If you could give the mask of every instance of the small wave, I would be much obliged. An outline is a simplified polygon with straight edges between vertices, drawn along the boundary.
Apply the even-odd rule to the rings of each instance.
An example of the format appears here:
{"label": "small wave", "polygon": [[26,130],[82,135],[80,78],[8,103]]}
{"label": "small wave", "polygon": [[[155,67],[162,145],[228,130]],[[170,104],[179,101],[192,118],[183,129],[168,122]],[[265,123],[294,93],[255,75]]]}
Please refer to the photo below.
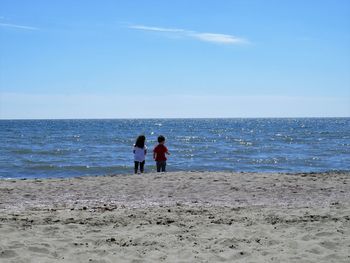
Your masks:
{"label": "small wave", "polygon": [[33,150],[31,149],[15,149],[11,150],[12,153],[19,154],[32,154],[33,152]]}
{"label": "small wave", "polygon": [[70,172],[68,171],[81,172],[91,172],[91,171],[99,173],[103,172],[120,171],[131,170],[131,165],[130,167],[126,166],[100,166],[80,165],[59,165],[46,164],[42,165],[34,165],[30,166],[27,168],[28,170],[47,171],[61,171],[59,172],[65,171]]}
{"label": "small wave", "polygon": [[30,166],[29,165],[28,170],[40,170],[45,171],[58,169],[57,168],[55,165],[33,165],[35,166]]}
{"label": "small wave", "polygon": [[[46,155],[50,156],[57,155],[64,155],[73,152],[73,150],[71,149],[65,149],[57,148],[55,149],[49,150],[45,150],[27,149],[15,149],[11,150],[10,149],[11,153],[22,155]],[[78,148],[77,151],[79,150]]]}

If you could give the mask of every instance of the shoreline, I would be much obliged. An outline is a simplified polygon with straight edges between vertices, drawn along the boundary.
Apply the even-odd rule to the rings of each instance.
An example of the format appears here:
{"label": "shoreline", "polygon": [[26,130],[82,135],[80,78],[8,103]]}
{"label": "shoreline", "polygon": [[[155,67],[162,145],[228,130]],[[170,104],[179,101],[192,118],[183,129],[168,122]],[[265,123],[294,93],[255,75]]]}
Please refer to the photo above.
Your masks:
{"label": "shoreline", "polygon": [[150,173],[136,175],[91,176],[68,178],[0,180],[0,235],[8,238],[0,240],[0,262],[117,262],[205,262],[230,261],[245,262],[347,262],[350,258],[347,252],[350,247],[350,172],[304,173],[291,174],[287,173],[238,173],[216,172],[170,172],[162,174]]}
{"label": "shoreline", "polygon": [[[214,174],[218,173],[220,174],[224,173],[229,174],[267,174],[294,175],[296,176],[301,175],[305,176],[312,175],[343,174],[350,174],[350,170],[344,169],[340,169],[338,170],[311,171],[246,171],[224,170],[175,170],[167,171],[166,173],[174,174],[181,173],[207,173]],[[98,177],[103,177],[134,176],[133,170],[133,166],[130,166],[128,171],[119,172],[115,173],[97,174],[75,175],[62,176],[40,177],[31,176],[29,177],[0,177],[0,181],[19,181],[44,180],[67,179],[81,178]],[[147,170],[142,174],[137,174],[140,176],[150,174],[157,174],[155,167]]]}

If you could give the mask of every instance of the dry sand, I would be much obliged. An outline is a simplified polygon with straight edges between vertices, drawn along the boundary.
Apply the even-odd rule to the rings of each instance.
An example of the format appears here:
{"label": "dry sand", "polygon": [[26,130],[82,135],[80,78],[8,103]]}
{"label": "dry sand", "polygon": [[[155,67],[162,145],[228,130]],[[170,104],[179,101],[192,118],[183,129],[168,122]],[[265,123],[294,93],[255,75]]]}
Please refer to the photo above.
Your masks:
{"label": "dry sand", "polygon": [[350,262],[350,173],[298,174],[206,173],[190,172],[160,174],[124,175],[62,179],[22,180],[0,180],[0,262],[149,262],[338,262]]}

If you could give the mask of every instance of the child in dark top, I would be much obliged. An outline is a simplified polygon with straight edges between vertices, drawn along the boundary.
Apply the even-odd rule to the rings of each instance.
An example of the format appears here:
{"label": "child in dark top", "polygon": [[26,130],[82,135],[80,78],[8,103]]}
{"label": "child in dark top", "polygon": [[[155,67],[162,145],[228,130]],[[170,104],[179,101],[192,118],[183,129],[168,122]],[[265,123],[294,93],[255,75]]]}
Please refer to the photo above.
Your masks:
{"label": "child in dark top", "polygon": [[157,172],[166,172],[166,161],[167,159],[165,155],[170,155],[166,146],[164,145],[165,141],[165,137],[161,135],[158,138],[158,145],[154,148],[153,153],[153,157],[156,162]]}
{"label": "child in dark top", "polygon": [[147,153],[147,148],[145,144],[145,141],[146,139],[144,135],[139,135],[134,145],[133,151],[134,155],[134,169],[135,175],[138,171],[138,167],[140,166],[140,172],[143,173],[144,171],[145,157]]}

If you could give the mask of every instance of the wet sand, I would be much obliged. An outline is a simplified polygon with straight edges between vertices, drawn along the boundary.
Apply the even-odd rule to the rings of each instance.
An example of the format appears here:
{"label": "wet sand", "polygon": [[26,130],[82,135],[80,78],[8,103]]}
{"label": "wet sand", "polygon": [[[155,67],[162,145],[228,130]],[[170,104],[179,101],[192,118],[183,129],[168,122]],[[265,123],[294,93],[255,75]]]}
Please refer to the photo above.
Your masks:
{"label": "wet sand", "polygon": [[184,262],[350,262],[350,173],[296,174],[179,172],[162,174],[122,175],[60,179],[14,180],[0,180],[0,262]]}

